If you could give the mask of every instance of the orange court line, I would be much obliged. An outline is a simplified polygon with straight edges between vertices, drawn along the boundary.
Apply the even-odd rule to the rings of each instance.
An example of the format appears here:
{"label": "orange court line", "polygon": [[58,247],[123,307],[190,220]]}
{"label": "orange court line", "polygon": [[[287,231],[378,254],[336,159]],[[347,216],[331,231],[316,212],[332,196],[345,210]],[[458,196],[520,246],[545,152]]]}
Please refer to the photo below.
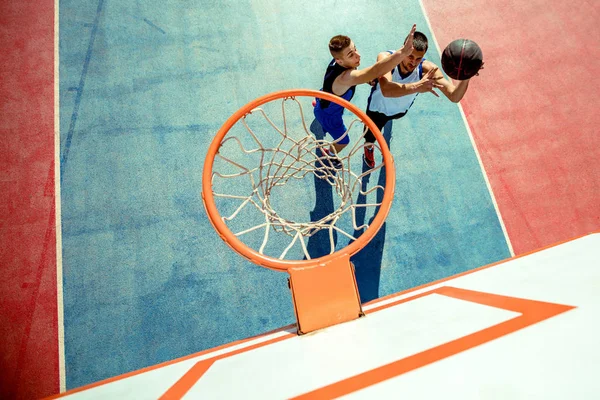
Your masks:
{"label": "orange court line", "polygon": [[[49,400],[63,397],[121,380],[144,373],[148,372],[194,358],[238,345],[248,342],[293,328],[296,325],[289,325],[284,327],[269,331],[263,334],[228,343],[212,348],[175,359],[119,375],[96,382],[87,385],[72,389],[62,393],[47,397],[45,399]],[[280,337],[283,339],[297,336],[293,333],[289,333]],[[250,348],[254,348],[254,345],[249,347]],[[267,341],[263,343],[268,343],[271,341]],[[249,349],[247,347],[243,349]]]}
{"label": "orange court line", "polygon": [[[231,347],[292,328],[296,325],[293,324],[267,332],[263,334],[223,345],[186,356],[113,377],[61,393],[47,398],[48,399],[55,399],[124,379],[187,360],[206,354]],[[600,233],[599,230],[567,240],[563,241],[526,253],[490,264],[473,269],[426,284],[377,299],[365,304],[375,304],[392,298],[397,297],[448,281],[466,275],[506,263],[510,261],[576,240],[588,235]],[[443,288],[439,288],[431,291],[422,293],[411,297],[406,298],[365,311],[368,314],[406,302],[435,292]],[[237,353],[259,347],[265,343],[269,343],[269,341],[248,347],[235,352]],[[293,333],[289,333],[281,337],[281,340],[285,339],[289,339],[298,335]],[[449,291],[445,293],[438,292],[440,294],[449,295]],[[494,296],[494,295],[484,293],[485,295]],[[468,301],[478,302],[473,299]]]}
{"label": "orange court line", "polygon": [[345,395],[365,388],[433,363],[491,341],[575,308],[570,306],[505,296],[445,286],[430,291],[401,301],[395,304],[432,294],[438,294],[462,300],[520,313],[521,315],[493,326],[385,365],[304,394],[292,399],[330,399]]}
{"label": "orange court line", "polygon": [[[497,261],[493,263],[474,268],[460,273],[418,286],[394,293],[375,299],[363,304],[363,309],[367,308],[372,305],[397,297],[445,282],[467,275],[516,260],[555,247],[580,239],[584,237],[596,234],[600,234],[600,230],[597,230],[568,239],[561,241],[524,253],[505,259]],[[367,314],[383,308],[387,308],[387,304],[379,307],[363,311]]]}
{"label": "orange court line", "polygon": [[288,335],[279,337],[247,347],[242,348],[234,351],[207,359],[198,362],[187,372],[170,388],[159,398],[162,400],[170,400],[179,399],[183,397],[215,362],[221,359],[233,356],[237,354],[278,342],[289,338]]}

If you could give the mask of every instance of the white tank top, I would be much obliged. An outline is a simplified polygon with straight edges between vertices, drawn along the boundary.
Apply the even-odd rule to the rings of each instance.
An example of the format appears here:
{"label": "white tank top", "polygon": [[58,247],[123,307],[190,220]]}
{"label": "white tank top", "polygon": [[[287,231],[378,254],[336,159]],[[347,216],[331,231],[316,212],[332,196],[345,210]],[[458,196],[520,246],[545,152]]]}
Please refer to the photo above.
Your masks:
{"label": "white tank top", "polygon": [[[388,116],[392,116],[403,113],[406,113],[413,103],[418,94],[417,92],[409,95],[398,97],[383,97],[379,83],[377,83],[372,89],[368,101],[367,110],[378,112]],[[423,75],[422,66],[423,59],[421,63],[407,76],[403,78],[400,74],[399,66],[396,66],[392,71],[392,81],[399,83],[412,83],[421,80]],[[391,55],[394,52],[389,51]]]}

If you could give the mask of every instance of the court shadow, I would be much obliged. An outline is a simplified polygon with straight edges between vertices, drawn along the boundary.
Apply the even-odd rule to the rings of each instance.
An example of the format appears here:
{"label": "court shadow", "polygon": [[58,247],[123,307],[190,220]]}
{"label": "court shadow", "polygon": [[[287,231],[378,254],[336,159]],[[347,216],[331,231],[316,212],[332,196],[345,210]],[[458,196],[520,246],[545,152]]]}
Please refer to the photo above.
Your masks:
{"label": "court shadow", "polygon": [[[351,259],[355,267],[355,273],[360,296],[361,304],[379,298],[379,292],[381,269],[386,233],[386,223],[384,222],[381,228],[371,241],[360,251],[354,255]],[[389,147],[391,139],[393,122],[391,121],[383,128],[383,135]],[[366,207],[357,208],[356,219],[357,226],[364,224],[366,211]],[[383,167],[379,172],[378,184],[385,187],[386,175],[386,171]],[[359,193],[357,199],[357,204],[365,204],[366,199],[365,196]],[[381,202],[383,195],[383,190],[377,190],[377,203]],[[363,180],[363,192],[367,189],[368,178]],[[356,238],[363,233],[364,229],[353,232]],[[373,213],[374,216],[380,211],[378,206]],[[370,218],[369,224],[373,222],[374,217]],[[367,167],[363,165],[363,171]]]}
{"label": "court shadow", "polygon": [[[318,221],[334,212],[333,191],[332,186],[324,179],[319,178],[315,174],[314,178],[315,192],[315,207],[310,213],[310,222]],[[317,232],[308,238],[307,245],[307,251],[311,258],[318,258],[330,254],[331,250],[329,231],[325,229]],[[315,118],[311,124],[309,129],[315,136],[317,140],[323,139],[325,135],[319,122]],[[333,236],[334,244],[337,244],[337,232],[333,231]]]}
{"label": "court shadow", "polygon": [[317,140],[321,140],[325,138],[325,134],[319,122],[315,119],[314,119],[311,124],[309,128],[309,129],[315,136]]}
{"label": "court shadow", "polygon": [[[315,191],[315,196],[316,200],[314,209],[309,213],[311,222],[318,221],[334,212],[333,191],[332,187],[325,179],[321,179],[315,175],[314,177]],[[329,229],[322,229],[308,238],[307,245],[307,251],[311,258],[318,258],[330,254],[331,250]],[[337,244],[337,232],[333,230],[333,237],[334,245]]]}
{"label": "court shadow", "polygon": [[[195,271],[196,267],[187,260],[178,260],[172,264],[167,280],[154,287],[148,289],[146,294],[139,296],[135,309],[136,315],[144,329],[138,334],[143,335],[143,341],[146,345],[137,350],[137,356],[132,362],[140,360],[142,365],[133,364],[132,369],[136,369],[168,360],[198,351],[209,346],[219,345],[214,343],[214,338],[221,338],[225,336],[221,325],[216,319],[204,318],[199,317],[198,310],[206,310],[208,305],[217,305],[224,300],[224,295],[217,290],[217,286],[209,279],[205,279]],[[144,274],[140,280],[148,278]],[[183,336],[186,340],[182,341]]]}

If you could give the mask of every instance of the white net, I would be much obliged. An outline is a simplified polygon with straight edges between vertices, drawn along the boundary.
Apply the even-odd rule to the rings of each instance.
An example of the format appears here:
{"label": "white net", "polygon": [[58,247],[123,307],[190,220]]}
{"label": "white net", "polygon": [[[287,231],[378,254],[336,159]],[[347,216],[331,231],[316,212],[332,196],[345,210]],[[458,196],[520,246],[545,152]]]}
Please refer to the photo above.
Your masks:
{"label": "white net", "polygon": [[[375,143],[376,165],[369,169],[363,161],[365,127],[362,121],[346,110],[347,132],[335,142],[329,141],[315,120],[308,129],[303,109],[310,106],[308,97],[287,97],[274,100],[250,111],[232,127],[222,141],[213,166],[212,177],[213,195],[222,219],[228,227],[242,242],[262,254],[283,260],[311,259],[332,253],[359,237],[369,226],[367,213],[376,213],[381,201],[384,188],[381,183],[368,187],[369,178],[376,172],[384,174],[385,168],[381,161],[379,145]],[[333,143],[338,142],[348,135],[351,143],[338,153],[328,151]]]}

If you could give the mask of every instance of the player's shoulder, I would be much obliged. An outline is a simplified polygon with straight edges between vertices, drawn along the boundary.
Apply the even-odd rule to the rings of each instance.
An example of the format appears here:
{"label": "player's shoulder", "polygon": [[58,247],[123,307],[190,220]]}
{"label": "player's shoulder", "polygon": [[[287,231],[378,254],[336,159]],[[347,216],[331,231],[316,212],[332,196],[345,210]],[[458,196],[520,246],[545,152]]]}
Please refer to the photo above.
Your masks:
{"label": "player's shoulder", "polygon": [[341,72],[335,80],[339,83],[348,84],[352,83],[351,82],[359,73],[357,69],[346,69],[345,71]]}
{"label": "player's shoulder", "polygon": [[422,71],[423,75],[434,69],[438,69],[437,70],[434,74],[434,76],[440,77],[441,76],[443,77],[442,71],[438,66],[438,65],[428,60],[424,60],[422,63]]}
{"label": "player's shoulder", "polygon": [[429,60],[423,60],[422,65],[423,71],[426,72],[435,68],[437,68],[439,69],[437,65],[431,61]]}
{"label": "player's shoulder", "polygon": [[385,50],[387,51],[382,51],[378,53],[377,58],[379,60],[390,56],[393,55],[394,51],[392,50]]}

